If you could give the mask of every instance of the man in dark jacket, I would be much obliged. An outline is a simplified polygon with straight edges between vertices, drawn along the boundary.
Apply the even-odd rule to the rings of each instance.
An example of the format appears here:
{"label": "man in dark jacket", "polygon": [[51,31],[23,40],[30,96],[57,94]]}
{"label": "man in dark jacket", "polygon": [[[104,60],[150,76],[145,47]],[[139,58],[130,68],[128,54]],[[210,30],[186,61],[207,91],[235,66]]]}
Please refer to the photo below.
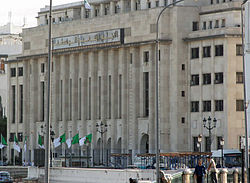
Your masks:
{"label": "man in dark jacket", "polygon": [[194,176],[197,181],[197,183],[203,183],[204,181],[204,175],[206,174],[205,167],[202,163],[202,159],[199,159],[198,164],[199,165],[196,165],[194,173]]}

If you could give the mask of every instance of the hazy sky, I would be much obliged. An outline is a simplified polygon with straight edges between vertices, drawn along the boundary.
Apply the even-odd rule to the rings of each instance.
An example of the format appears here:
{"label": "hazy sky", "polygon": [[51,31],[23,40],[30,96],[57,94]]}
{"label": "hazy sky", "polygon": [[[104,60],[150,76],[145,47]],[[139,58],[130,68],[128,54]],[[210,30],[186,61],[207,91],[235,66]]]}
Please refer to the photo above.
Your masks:
{"label": "hazy sky", "polygon": [[[35,26],[36,24],[36,19],[35,17],[39,14],[37,14],[41,7],[42,8],[46,6],[44,5],[49,5],[50,1],[51,0],[3,0],[1,1],[0,10],[0,26],[7,24],[9,19],[8,17],[9,12],[12,12],[12,22],[16,25],[23,25],[24,16],[26,19],[26,21],[29,27],[31,26]],[[79,0],[53,0],[53,6],[55,5],[71,3],[81,1]]]}

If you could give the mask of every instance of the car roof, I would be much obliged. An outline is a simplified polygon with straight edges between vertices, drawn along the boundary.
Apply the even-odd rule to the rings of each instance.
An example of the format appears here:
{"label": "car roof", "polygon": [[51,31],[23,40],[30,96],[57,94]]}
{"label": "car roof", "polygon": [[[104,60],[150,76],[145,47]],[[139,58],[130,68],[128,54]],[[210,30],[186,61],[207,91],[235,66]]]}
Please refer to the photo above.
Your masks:
{"label": "car roof", "polygon": [[0,171],[0,174],[5,173],[9,174],[9,172],[5,171]]}

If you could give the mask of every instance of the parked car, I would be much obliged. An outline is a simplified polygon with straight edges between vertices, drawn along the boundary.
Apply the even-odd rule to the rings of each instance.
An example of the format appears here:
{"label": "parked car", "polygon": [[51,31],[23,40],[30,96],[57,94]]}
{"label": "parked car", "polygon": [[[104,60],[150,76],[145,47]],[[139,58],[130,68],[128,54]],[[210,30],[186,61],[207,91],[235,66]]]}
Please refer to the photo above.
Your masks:
{"label": "parked car", "polygon": [[13,181],[11,177],[9,172],[4,171],[0,171],[0,183],[13,183]]}
{"label": "parked car", "polygon": [[0,161],[0,166],[7,166],[7,163],[2,161]]}

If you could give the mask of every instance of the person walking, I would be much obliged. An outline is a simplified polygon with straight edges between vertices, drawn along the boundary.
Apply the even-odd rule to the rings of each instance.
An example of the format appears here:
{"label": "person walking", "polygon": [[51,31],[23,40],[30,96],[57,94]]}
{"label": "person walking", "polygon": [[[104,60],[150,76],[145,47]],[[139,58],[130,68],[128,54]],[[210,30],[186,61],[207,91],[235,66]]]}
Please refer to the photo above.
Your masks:
{"label": "person walking", "polygon": [[202,159],[199,159],[198,161],[198,165],[196,165],[194,173],[194,178],[195,178],[197,183],[204,183],[204,175],[206,174],[206,170],[204,165],[203,164]]}
{"label": "person walking", "polygon": [[211,182],[213,183],[217,183],[217,172],[216,165],[215,161],[210,157],[212,156],[208,156],[207,158],[209,165],[207,170],[208,172],[211,171]]}

